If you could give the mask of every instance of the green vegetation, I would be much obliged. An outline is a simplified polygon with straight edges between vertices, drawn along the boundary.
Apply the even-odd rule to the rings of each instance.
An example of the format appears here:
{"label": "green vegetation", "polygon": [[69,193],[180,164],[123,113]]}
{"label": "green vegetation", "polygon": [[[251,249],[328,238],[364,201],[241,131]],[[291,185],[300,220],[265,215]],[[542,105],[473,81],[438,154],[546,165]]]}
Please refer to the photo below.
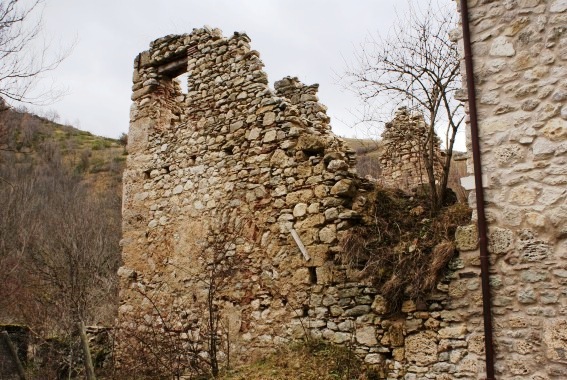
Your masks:
{"label": "green vegetation", "polygon": [[126,153],[123,135],[122,140],[96,136],[87,131],[82,131],[67,125],[62,125],[28,113],[10,110],[6,110],[0,114],[0,164],[7,164],[11,162],[24,163],[39,163],[44,159],[43,155],[56,156],[66,165],[82,176],[82,180],[97,188],[114,188],[117,192],[121,192],[121,176],[126,157]]}

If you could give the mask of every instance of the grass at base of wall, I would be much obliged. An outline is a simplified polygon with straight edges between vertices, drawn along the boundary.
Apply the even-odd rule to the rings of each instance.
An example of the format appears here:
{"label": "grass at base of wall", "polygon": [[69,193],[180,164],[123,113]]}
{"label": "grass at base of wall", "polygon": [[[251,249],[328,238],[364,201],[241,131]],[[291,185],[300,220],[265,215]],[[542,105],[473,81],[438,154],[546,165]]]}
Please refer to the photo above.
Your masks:
{"label": "grass at base of wall", "polygon": [[285,380],[289,379],[314,380],[368,380],[384,378],[380,374],[380,369],[368,367],[354,352],[343,346],[334,345],[318,340],[294,343],[281,347],[275,352],[248,365],[229,371],[218,378],[220,380]]}

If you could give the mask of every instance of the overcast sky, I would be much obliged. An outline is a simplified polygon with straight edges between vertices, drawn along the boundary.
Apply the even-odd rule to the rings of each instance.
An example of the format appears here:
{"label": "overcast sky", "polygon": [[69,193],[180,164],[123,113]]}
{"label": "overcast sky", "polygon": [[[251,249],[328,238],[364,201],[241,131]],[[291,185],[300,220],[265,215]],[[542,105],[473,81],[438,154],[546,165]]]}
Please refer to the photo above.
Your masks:
{"label": "overcast sky", "polygon": [[271,84],[287,75],[296,76],[306,84],[319,83],[319,98],[329,109],[333,131],[342,136],[366,137],[366,131],[351,129],[354,119],[350,112],[358,106],[358,100],[338,83],[338,76],[345,70],[345,62],[350,60],[357,45],[370,34],[387,33],[398,12],[403,12],[406,7],[405,0],[205,0],[81,0],[47,0],[43,11],[44,29],[47,35],[64,46],[76,43],[70,55],[52,75],[58,84],[67,88],[67,94],[61,101],[48,107],[57,111],[61,119],[95,134],[116,138],[128,129],[132,74],[134,57],[141,51],[147,50],[151,41],[164,35],[188,33],[193,29],[207,25],[220,28],[227,37],[235,31],[245,31],[251,39],[252,48],[259,51]]}

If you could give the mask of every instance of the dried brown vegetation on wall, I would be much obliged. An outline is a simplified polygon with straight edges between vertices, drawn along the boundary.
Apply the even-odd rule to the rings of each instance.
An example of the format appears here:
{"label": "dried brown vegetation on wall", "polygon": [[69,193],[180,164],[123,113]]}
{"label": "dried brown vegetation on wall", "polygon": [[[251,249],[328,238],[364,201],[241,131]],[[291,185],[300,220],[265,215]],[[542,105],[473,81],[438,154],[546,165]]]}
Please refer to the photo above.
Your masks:
{"label": "dried brown vegetation on wall", "polygon": [[388,301],[389,311],[393,313],[399,312],[403,301],[410,299],[416,302],[424,302],[446,272],[449,263],[457,253],[453,240],[457,227],[469,223],[471,211],[466,205],[458,203],[445,207],[437,214],[428,209],[429,204],[427,194],[411,196],[397,189],[378,188],[370,195],[370,208],[366,223],[352,228],[343,240],[345,259],[349,264],[360,269],[362,277],[370,277],[382,296]]}

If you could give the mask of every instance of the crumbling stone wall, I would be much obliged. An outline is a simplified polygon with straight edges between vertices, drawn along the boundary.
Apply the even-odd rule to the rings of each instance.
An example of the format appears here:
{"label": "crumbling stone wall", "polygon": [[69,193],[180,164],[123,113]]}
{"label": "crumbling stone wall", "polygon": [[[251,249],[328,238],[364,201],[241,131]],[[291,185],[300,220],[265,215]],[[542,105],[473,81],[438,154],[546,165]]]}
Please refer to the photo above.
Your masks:
{"label": "crumbling stone wall", "polygon": [[[381,136],[384,147],[384,151],[380,158],[380,164],[382,173],[381,178],[385,186],[407,190],[411,190],[423,184],[427,184],[429,181],[423,157],[428,131],[422,114],[413,114],[406,107],[402,107],[396,111],[393,120],[385,124],[385,129]],[[434,155],[437,159],[433,161],[435,177],[439,179],[442,172],[440,144],[439,138],[435,134]]]}
{"label": "crumbling stone wall", "polygon": [[[515,0],[511,1],[469,1],[479,124],[483,173],[486,177],[484,189],[489,230],[489,248],[492,268],[491,285],[493,296],[496,379],[567,379],[567,266],[567,189],[567,33],[567,2],[563,0]],[[478,258],[475,227],[461,230],[463,260],[470,269],[477,268]],[[471,313],[478,315],[475,306],[460,310],[461,315]],[[480,331],[482,324],[475,326],[469,322],[466,327],[470,332]],[[472,280],[460,279],[462,289],[469,288]],[[474,206],[474,191],[470,203]],[[468,163],[472,174],[472,162]]]}
{"label": "crumbling stone wall", "polygon": [[[340,240],[352,225],[366,220],[367,195],[372,186],[355,176],[353,152],[331,133],[325,107],[317,101],[316,86],[305,86],[295,78],[283,78],[271,90],[259,56],[244,33],[225,38],[219,30],[204,28],[187,35],[169,36],[155,41],[135,59],[128,162],[124,178],[123,230],[119,328],[140,331],[172,332],[163,320],[173,315],[174,329],[189,340],[202,329],[215,260],[219,257],[224,264],[216,267],[223,278],[213,300],[228,331],[232,358],[245,357],[307,334],[337,343],[350,344],[368,362],[381,366],[390,379],[483,379],[484,364],[482,314],[476,230],[473,226],[460,229],[458,239],[461,255],[451,263],[451,272],[424,303],[405,302],[399,315],[390,315],[377,291],[342,264]],[[490,182],[487,193],[494,274],[491,279],[494,293],[498,372],[505,378],[565,378],[565,273],[564,188],[565,121],[564,76],[565,43],[561,27],[566,11],[563,1],[530,1],[473,3],[473,29],[478,77],[484,163]],[[188,72],[188,93],[183,93],[175,78]],[[123,348],[131,341],[118,342]],[[297,242],[305,246],[303,254]]]}
{"label": "crumbling stone wall", "polygon": [[[243,33],[224,39],[219,30],[199,29],[188,35],[170,36],[154,41],[150,49],[136,57],[135,66],[128,163],[124,178],[123,266],[119,274],[122,280],[120,315],[123,321],[144,320],[151,326],[157,319],[148,301],[168,310],[172,304],[178,313],[186,313],[187,329],[198,329],[207,299],[207,281],[201,275],[209,272],[213,258],[222,253],[232,269],[228,285],[219,290],[214,303],[230,317],[233,346],[248,350],[257,347],[271,347],[277,342],[289,338],[293,319],[304,316],[312,287],[345,281],[346,269],[334,264],[341,235],[359,215],[366,199],[353,169],[354,154],[330,130],[326,108],[317,101],[316,86],[305,86],[293,77],[276,82],[275,91],[270,89],[258,53],[249,47],[249,38]],[[188,94],[183,94],[173,78],[184,72],[188,73]],[[309,255],[303,257],[290,230],[296,231]],[[218,245],[217,236],[224,236],[230,240]]]}
{"label": "crumbling stone wall", "polygon": [[[245,357],[307,334],[341,344],[351,344],[366,361],[383,367],[391,378],[401,378],[411,373],[440,372],[464,354],[443,354],[453,346],[443,339],[465,345],[464,324],[451,327],[457,319],[453,311],[443,311],[450,289],[445,283],[427,304],[405,303],[400,315],[390,318],[383,299],[375,289],[342,264],[340,240],[350,227],[365,220],[370,184],[358,178],[354,170],[354,153],[331,132],[326,108],[317,101],[317,85],[305,86],[295,78],[285,78],[270,89],[257,52],[250,49],[248,36],[237,33],[225,39],[219,31],[204,28],[187,35],[168,36],[153,42],[148,50],[135,59],[128,162],[124,178],[123,231],[123,266],[118,273],[121,279],[119,328],[145,333],[155,331],[165,335],[175,330],[188,340],[202,332],[207,313],[207,298],[215,268],[224,280],[214,289],[214,310],[220,310],[231,344],[231,357]],[[184,95],[174,77],[188,72],[188,92]],[[124,339],[119,346],[136,350],[135,341]],[[444,362],[441,370],[433,367]]]}

